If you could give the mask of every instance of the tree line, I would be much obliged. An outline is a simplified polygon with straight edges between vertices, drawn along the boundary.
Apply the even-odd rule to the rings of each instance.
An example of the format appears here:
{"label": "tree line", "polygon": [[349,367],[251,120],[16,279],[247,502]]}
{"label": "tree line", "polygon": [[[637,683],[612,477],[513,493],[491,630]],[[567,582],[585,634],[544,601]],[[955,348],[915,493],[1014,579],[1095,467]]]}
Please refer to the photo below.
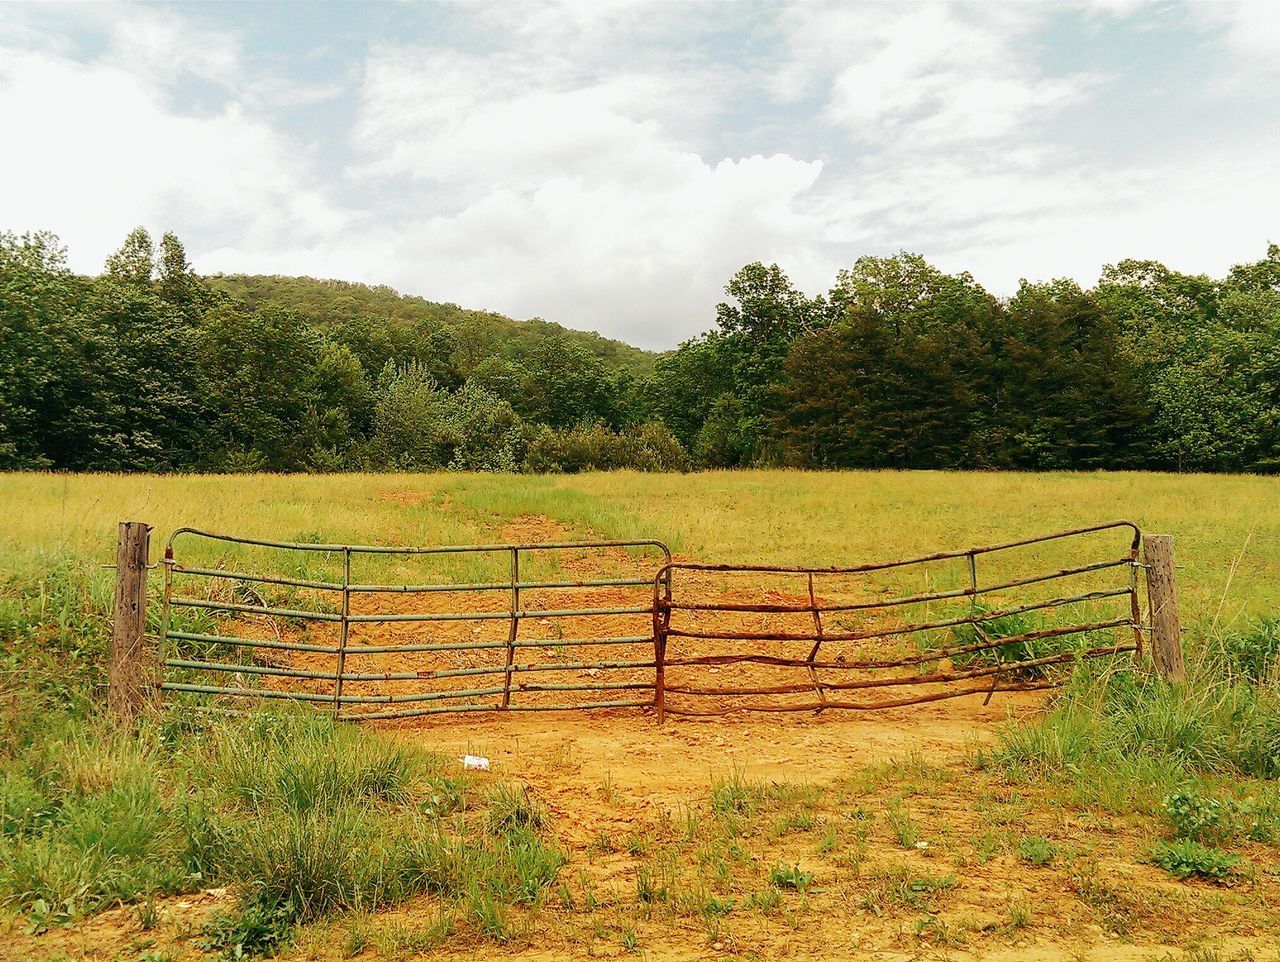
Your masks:
{"label": "tree line", "polygon": [[593,334],[399,295],[388,288],[302,278],[196,275],[173,233],[154,240],[139,227],[93,278],[73,274],[56,236],[0,234],[0,467],[70,470],[179,471],[479,470],[483,471],[676,470],[746,466],[1280,471],[1280,246],[1218,279],[1175,272],[1154,261],[1122,260],[1088,290],[1069,280],[1022,284],[1013,297],[995,298],[966,274],[946,274],[914,254],[860,258],[824,295],[808,297],[776,265],[748,264],[730,279],[712,330],[658,356]]}

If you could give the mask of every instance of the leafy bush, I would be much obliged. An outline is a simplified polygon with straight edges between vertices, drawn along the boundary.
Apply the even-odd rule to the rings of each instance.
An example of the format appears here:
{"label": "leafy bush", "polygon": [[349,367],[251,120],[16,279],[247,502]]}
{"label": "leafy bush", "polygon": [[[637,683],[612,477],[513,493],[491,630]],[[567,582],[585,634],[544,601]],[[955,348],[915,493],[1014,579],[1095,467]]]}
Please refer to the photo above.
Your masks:
{"label": "leafy bush", "polygon": [[1230,878],[1235,872],[1241,860],[1240,856],[1185,839],[1181,839],[1171,842],[1158,842],[1152,851],[1152,862],[1178,878],[1201,877],[1220,881]]}
{"label": "leafy bush", "polygon": [[532,472],[575,473],[583,471],[629,469],[644,471],[683,471],[689,469],[689,458],[680,443],[666,426],[659,422],[652,422],[615,432],[602,422],[585,422],[569,429],[544,428],[534,435],[529,446],[524,469]]}
{"label": "leafy bush", "polygon": [[235,960],[273,955],[292,941],[297,914],[295,906],[250,901],[240,903],[234,911],[216,914],[207,925],[201,945],[205,950],[218,952],[223,958]]}
{"label": "leafy bush", "polygon": [[1271,677],[1280,658],[1280,618],[1263,618],[1244,629],[1218,637],[1211,646],[1210,653],[1216,667],[1229,676],[1241,678],[1255,684],[1261,684]]}
{"label": "leafy bush", "polygon": [[1240,799],[1233,798],[1219,799],[1204,796],[1194,791],[1184,790],[1169,795],[1163,800],[1162,809],[1172,826],[1176,837],[1211,845],[1221,845],[1239,838],[1247,838],[1262,841],[1273,841],[1280,837],[1280,799],[1273,793],[1263,793]]}
{"label": "leafy bush", "polygon": [[373,470],[425,470],[442,469],[501,472],[517,470],[523,457],[525,438],[523,423],[509,403],[478,384],[467,384],[452,393],[438,385],[427,366],[414,362],[399,367],[389,361],[378,380],[373,416],[374,430],[359,460]]}
{"label": "leafy bush", "polygon": [[1213,798],[1207,798],[1194,792],[1182,791],[1168,796],[1164,799],[1162,807],[1171,823],[1178,838],[1203,843],[1213,844],[1228,840],[1232,836],[1236,811],[1234,803],[1230,801],[1222,802]]}

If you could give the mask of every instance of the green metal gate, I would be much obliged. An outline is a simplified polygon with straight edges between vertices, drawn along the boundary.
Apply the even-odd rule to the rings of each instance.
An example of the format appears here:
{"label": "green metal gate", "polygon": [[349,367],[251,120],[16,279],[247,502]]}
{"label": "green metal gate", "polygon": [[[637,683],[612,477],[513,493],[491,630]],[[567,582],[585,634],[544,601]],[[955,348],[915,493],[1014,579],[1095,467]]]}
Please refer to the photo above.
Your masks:
{"label": "green metal gate", "polygon": [[[658,540],[635,540],[416,547],[322,544],[244,538],[184,528],[171,535],[165,551],[160,690],[173,693],[268,698],[330,704],[335,717],[354,720],[399,718],[458,711],[590,709],[644,707],[654,704],[653,565],[612,578],[529,577],[530,558],[554,556],[594,568],[604,555],[626,568],[633,553],[649,552],[661,566],[671,562],[670,550]],[[308,559],[297,566],[307,573],[316,562],[338,569],[336,580],[183,565],[182,552],[197,541],[237,548],[263,549],[269,554]],[[355,578],[355,568],[372,557],[462,559],[461,569],[505,568],[503,579],[379,584]],[[388,598],[404,601],[409,610],[386,610]],[[425,604],[423,599],[466,599],[453,605]],[[592,605],[593,595],[604,593],[610,604]],[[264,590],[277,593],[284,601],[263,598]]]}

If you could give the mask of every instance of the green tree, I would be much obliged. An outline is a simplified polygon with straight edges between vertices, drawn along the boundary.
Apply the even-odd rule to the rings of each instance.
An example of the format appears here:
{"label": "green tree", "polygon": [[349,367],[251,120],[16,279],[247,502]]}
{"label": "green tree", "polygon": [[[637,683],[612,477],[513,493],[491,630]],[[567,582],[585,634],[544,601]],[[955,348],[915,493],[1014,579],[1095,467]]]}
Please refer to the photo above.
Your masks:
{"label": "green tree", "polygon": [[152,281],[155,267],[155,251],[152,239],[148,231],[142,227],[136,227],[128,234],[122,247],[107,258],[105,265],[105,273],[112,278],[123,283],[146,285]]}

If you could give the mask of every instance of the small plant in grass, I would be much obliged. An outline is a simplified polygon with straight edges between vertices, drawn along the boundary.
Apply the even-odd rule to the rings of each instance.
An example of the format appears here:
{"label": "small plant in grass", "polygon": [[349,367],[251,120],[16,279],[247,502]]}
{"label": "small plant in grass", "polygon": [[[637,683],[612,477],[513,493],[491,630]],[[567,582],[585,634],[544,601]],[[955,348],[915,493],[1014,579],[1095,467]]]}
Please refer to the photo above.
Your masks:
{"label": "small plant in grass", "polygon": [[619,941],[622,948],[628,952],[634,952],[638,950],[639,940],[634,928],[628,927],[621,932]]}
{"label": "small plant in grass", "polygon": [[1008,905],[1010,924],[1014,929],[1021,929],[1030,926],[1032,918],[1031,906],[1025,899],[1017,898],[1011,900]]}
{"label": "small plant in grass", "polygon": [[1018,858],[1026,864],[1038,867],[1048,866],[1053,860],[1056,854],[1056,847],[1046,839],[1039,836],[1024,836],[1018,843],[1017,852]]}
{"label": "small plant in grass", "polygon": [[1229,675],[1240,678],[1252,684],[1261,684],[1272,677],[1280,660],[1280,617],[1264,618],[1240,630],[1227,633],[1214,640],[1210,647],[1210,653],[1219,668]]}
{"label": "small plant in grass", "polygon": [[770,915],[779,910],[782,900],[781,890],[775,886],[770,886],[762,890],[754,893],[749,897],[749,904],[763,914]]}
{"label": "small plant in grass", "polygon": [[607,828],[602,828],[597,833],[596,837],[590,845],[590,850],[594,852],[605,853],[610,853],[616,850],[612,834]]}
{"label": "small plant in grass", "polygon": [[637,870],[636,892],[638,901],[643,904],[665,903],[670,901],[676,885],[677,865],[674,856],[664,856],[654,862],[642,865]]}
{"label": "small plant in grass", "polygon": [[394,923],[382,927],[376,930],[373,939],[374,945],[380,954],[393,959],[407,956],[420,955],[431,951],[447,940],[454,930],[454,921],[448,913],[441,913],[433,918],[427,926],[420,928],[410,928],[402,924]]}
{"label": "small plant in grass", "polygon": [[[1040,612],[1026,612],[1006,615],[957,626],[951,629],[955,645],[962,646],[999,642],[1006,638],[1019,638],[1047,626]],[[1016,641],[957,655],[952,659],[959,668],[1023,662],[1061,650],[1062,639],[1037,640],[1030,639]],[[1019,680],[1033,680],[1046,675],[1047,666],[1030,666],[1017,669],[1009,674]],[[979,602],[974,610],[978,618],[989,615],[997,609]]]}
{"label": "small plant in grass", "polygon": [[834,852],[840,848],[842,842],[837,829],[836,825],[828,825],[825,830],[817,845],[817,850],[819,854],[825,855]]}
{"label": "small plant in grass", "polygon": [[707,894],[703,900],[700,909],[700,914],[705,918],[722,916],[732,912],[735,906],[735,900],[731,898],[721,898]]}
{"label": "small plant in grass", "polygon": [[420,803],[419,809],[423,814],[434,817],[439,817],[464,810],[467,806],[467,784],[462,779],[443,777],[437,777],[429,780],[427,797]]}
{"label": "small plant in grass", "polygon": [[919,833],[913,820],[903,807],[900,799],[894,799],[886,807],[886,816],[895,837],[903,848],[914,848],[919,840]]}
{"label": "small plant in grass", "polygon": [[774,886],[780,889],[789,889],[802,892],[809,888],[815,879],[813,873],[801,870],[798,865],[790,865],[780,864],[771,869],[770,880]]}
{"label": "small plant in grass", "polygon": [[159,922],[159,911],[153,896],[149,896],[135,908],[135,915],[139,928],[144,931],[148,931],[156,927]]}
{"label": "small plant in grass", "polygon": [[1225,881],[1237,874],[1237,870],[1242,860],[1240,856],[1187,839],[1181,839],[1171,842],[1158,842],[1150,854],[1154,863],[1176,877],[1182,879],[1197,877],[1220,881]]}
{"label": "small plant in grass", "polygon": [[200,947],[207,951],[218,953],[223,959],[236,960],[272,956],[291,942],[298,913],[295,905],[287,903],[272,903],[251,899],[242,902],[234,911],[215,915],[205,928]]}
{"label": "small plant in grass", "polygon": [[954,886],[957,880],[956,875],[938,876],[917,875],[905,864],[875,872],[871,885],[864,895],[862,901],[862,906],[877,916],[882,914],[887,907],[899,905],[930,913],[937,911],[936,900],[938,895]]}
{"label": "small plant in grass", "polygon": [[611,772],[607,771],[601,783],[599,791],[601,799],[611,804],[616,804],[619,798],[617,789],[614,783]]}
{"label": "small plant in grass", "polygon": [[810,831],[817,823],[817,817],[811,810],[805,809],[787,812],[776,819],[771,827],[771,833],[774,838],[793,832]]}
{"label": "small plant in grass", "polygon": [[713,783],[711,791],[711,803],[713,811],[719,814],[751,814],[759,807],[765,796],[764,787],[759,783],[746,780],[741,769],[735,768],[727,778],[718,778]]}
{"label": "small plant in grass", "polygon": [[495,942],[507,942],[510,938],[506,907],[482,881],[472,882],[466,905],[467,918],[483,936]]}
{"label": "small plant in grass", "polygon": [[1124,936],[1130,932],[1136,920],[1137,906],[1128,893],[1115,887],[1102,877],[1095,862],[1089,861],[1075,870],[1071,875],[1070,884],[1075,895],[1098,914],[1105,929],[1113,934]]}
{"label": "small plant in grass", "polygon": [[532,796],[525,786],[510,784],[497,784],[488,794],[487,822],[492,832],[501,833],[514,828],[540,829],[547,825],[548,818],[544,805]]}
{"label": "small plant in grass", "polygon": [[635,857],[641,857],[647,854],[651,849],[653,840],[650,833],[638,829],[631,833],[624,839],[623,846],[628,853]]}

